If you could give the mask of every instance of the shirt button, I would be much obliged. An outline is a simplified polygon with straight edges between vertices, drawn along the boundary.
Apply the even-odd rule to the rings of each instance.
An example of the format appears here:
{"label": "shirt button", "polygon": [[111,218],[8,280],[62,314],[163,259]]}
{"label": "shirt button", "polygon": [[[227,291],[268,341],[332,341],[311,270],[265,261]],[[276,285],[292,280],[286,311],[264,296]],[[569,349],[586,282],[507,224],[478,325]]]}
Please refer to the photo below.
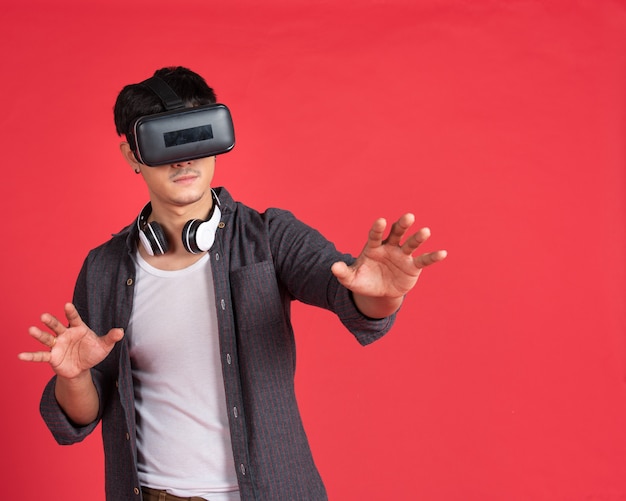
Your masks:
{"label": "shirt button", "polygon": [[216,253],[215,256],[216,261],[219,261],[220,257],[219,253]]}
{"label": "shirt button", "polygon": [[218,225],[219,228],[221,229],[225,227],[225,223],[221,221],[220,221]]}
{"label": "shirt button", "polygon": [[220,303],[222,310],[223,310],[227,309],[225,307],[225,301],[226,300],[222,299],[221,298]]}
{"label": "shirt button", "polygon": [[226,357],[227,362],[230,366],[232,363],[232,359],[230,354],[227,354]]}
{"label": "shirt button", "polygon": [[132,278],[128,278],[126,283],[129,287],[130,286],[133,284],[133,280]]}
{"label": "shirt button", "polygon": [[133,490],[135,495],[139,495],[140,492],[138,488],[136,486]]}
{"label": "shirt button", "polygon": [[130,436],[129,433],[126,433],[125,437],[127,441],[130,440]]}
{"label": "shirt button", "polygon": [[240,470],[241,472],[245,477],[246,473],[246,468],[244,464],[240,464]]}
{"label": "shirt button", "polygon": [[233,414],[235,418],[238,418],[238,410],[236,406],[233,409]]}

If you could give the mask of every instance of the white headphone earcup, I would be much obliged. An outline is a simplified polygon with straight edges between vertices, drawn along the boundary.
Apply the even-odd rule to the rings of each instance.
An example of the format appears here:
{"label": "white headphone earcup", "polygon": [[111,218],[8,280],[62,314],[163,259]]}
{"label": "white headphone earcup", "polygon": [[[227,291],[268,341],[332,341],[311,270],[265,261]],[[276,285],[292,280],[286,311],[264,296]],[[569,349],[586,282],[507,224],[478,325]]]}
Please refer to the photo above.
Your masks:
{"label": "white headphone earcup", "polygon": [[187,222],[183,228],[182,237],[183,244],[186,250],[191,253],[197,253],[207,251],[212,247],[215,240],[215,237],[221,217],[221,212],[218,205],[216,205],[209,220],[205,221],[198,219],[194,219]]}

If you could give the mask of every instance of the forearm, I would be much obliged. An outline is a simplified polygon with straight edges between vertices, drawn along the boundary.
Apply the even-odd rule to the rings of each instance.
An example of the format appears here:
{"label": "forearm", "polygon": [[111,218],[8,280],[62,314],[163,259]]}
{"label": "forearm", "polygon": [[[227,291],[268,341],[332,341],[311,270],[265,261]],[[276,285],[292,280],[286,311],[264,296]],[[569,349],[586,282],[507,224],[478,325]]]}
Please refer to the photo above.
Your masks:
{"label": "forearm", "polygon": [[66,378],[57,376],[55,388],[55,396],[60,406],[69,418],[77,425],[82,426],[92,423],[97,417],[99,408],[99,402],[98,393],[92,379],[90,371],[86,371],[74,378]]}
{"label": "forearm", "polygon": [[357,307],[362,314],[370,318],[377,319],[381,319],[389,316],[399,310],[404,298],[403,296],[397,298],[381,297],[374,297],[353,293],[353,298]]}

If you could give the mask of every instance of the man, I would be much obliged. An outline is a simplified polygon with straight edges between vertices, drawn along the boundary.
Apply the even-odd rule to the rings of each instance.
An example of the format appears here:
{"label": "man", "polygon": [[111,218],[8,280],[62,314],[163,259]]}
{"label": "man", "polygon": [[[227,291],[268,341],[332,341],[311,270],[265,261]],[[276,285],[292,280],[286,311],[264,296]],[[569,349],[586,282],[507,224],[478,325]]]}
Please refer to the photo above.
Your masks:
{"label": "man", "polygon": [[[329,241],[285,211],[271,208],[262,214],[234,200],[224,188],[211,189],[216,157],[212,156],[151,167],[139,161],[134,126],[139,118],[165,111],[160,98],[143,83],[126,86],[119,95],[114,110],[117,132],[126,137],[120,149],[130,167],[144,178],[151,200],[135,222],[89,253],[79,274],[72,304],[65,305],[66,325],[47,313],[41,319],[47,331],[32,326],[28,332],[50,350],[19,354],[22,360],[49,363],[55,373],[42,395],[41,414],[59,444],[73,444],[85,438],[101,421],[105,456],[106,500],[207,499],[212,501],[251,500],[326,500],[326,492],[312,458],[296,404],[294,387],[295,345],[289,314],[291,301],[298,300],[333,311],[363,346],[383,336],[391,327],[404,297],[414,286],[423,268],[446,257],[445,250],[412,256],[430,234],[426,227],[407,237],[415,218],[408,213],[393,224],[385,241],[385,220],[375,221],[359,258],[339,253]],[[215,93],[200,76],[181,66],[155,72],[190,108],[216,103]],[[208,227],[208,242],[190,249],[183,236],[190,222],[198,220]]]}

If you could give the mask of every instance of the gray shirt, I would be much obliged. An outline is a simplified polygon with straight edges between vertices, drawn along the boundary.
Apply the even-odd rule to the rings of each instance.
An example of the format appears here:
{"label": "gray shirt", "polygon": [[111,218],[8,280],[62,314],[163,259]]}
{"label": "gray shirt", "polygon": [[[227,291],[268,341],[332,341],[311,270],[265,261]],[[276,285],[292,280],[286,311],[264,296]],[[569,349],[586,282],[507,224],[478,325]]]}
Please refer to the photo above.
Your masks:
{"label": "gray shirt", "polygon": [[[224,188],[216,190],[221,203],[222,219],[211,254],[216,303],[207,307],[216,308],[219,328],[220,352],[235,465],[242,500],[290,501],[327,499],[325,488],[313,461],[295,398],[295,343],[290,317],[290,303],[297,300],[332,311],[363,346],[383,336],[392,326],[395,316],[382,319],[369,319],[358,311],[348,290],[341,286],[329,269],[339,259],[351,264],[355,258],[341,253],[316,231],[298,220],[289,212],[273,208],[261,213],[236,202]],[[91,371],[101,401],[98,419],[90,425],[77,427],[67,419],[54,398],[54,377],[47,386],[41,400],[42,416],[59,444],[71,444],[83,440],[101,421],[105,456],[105,488],[108,501],[140,501],[141,491],[137,476],[135,418],[131,369],[127,341],[123,338],[105,360]],[[75,287],[74,302],[83,320],[100,336],[112,328],[128,326],[132,305],[136,270],[131,256],[136,250],[137,235],[136,224],[131,224],[104,244],[91,251],[84,262]]]}

